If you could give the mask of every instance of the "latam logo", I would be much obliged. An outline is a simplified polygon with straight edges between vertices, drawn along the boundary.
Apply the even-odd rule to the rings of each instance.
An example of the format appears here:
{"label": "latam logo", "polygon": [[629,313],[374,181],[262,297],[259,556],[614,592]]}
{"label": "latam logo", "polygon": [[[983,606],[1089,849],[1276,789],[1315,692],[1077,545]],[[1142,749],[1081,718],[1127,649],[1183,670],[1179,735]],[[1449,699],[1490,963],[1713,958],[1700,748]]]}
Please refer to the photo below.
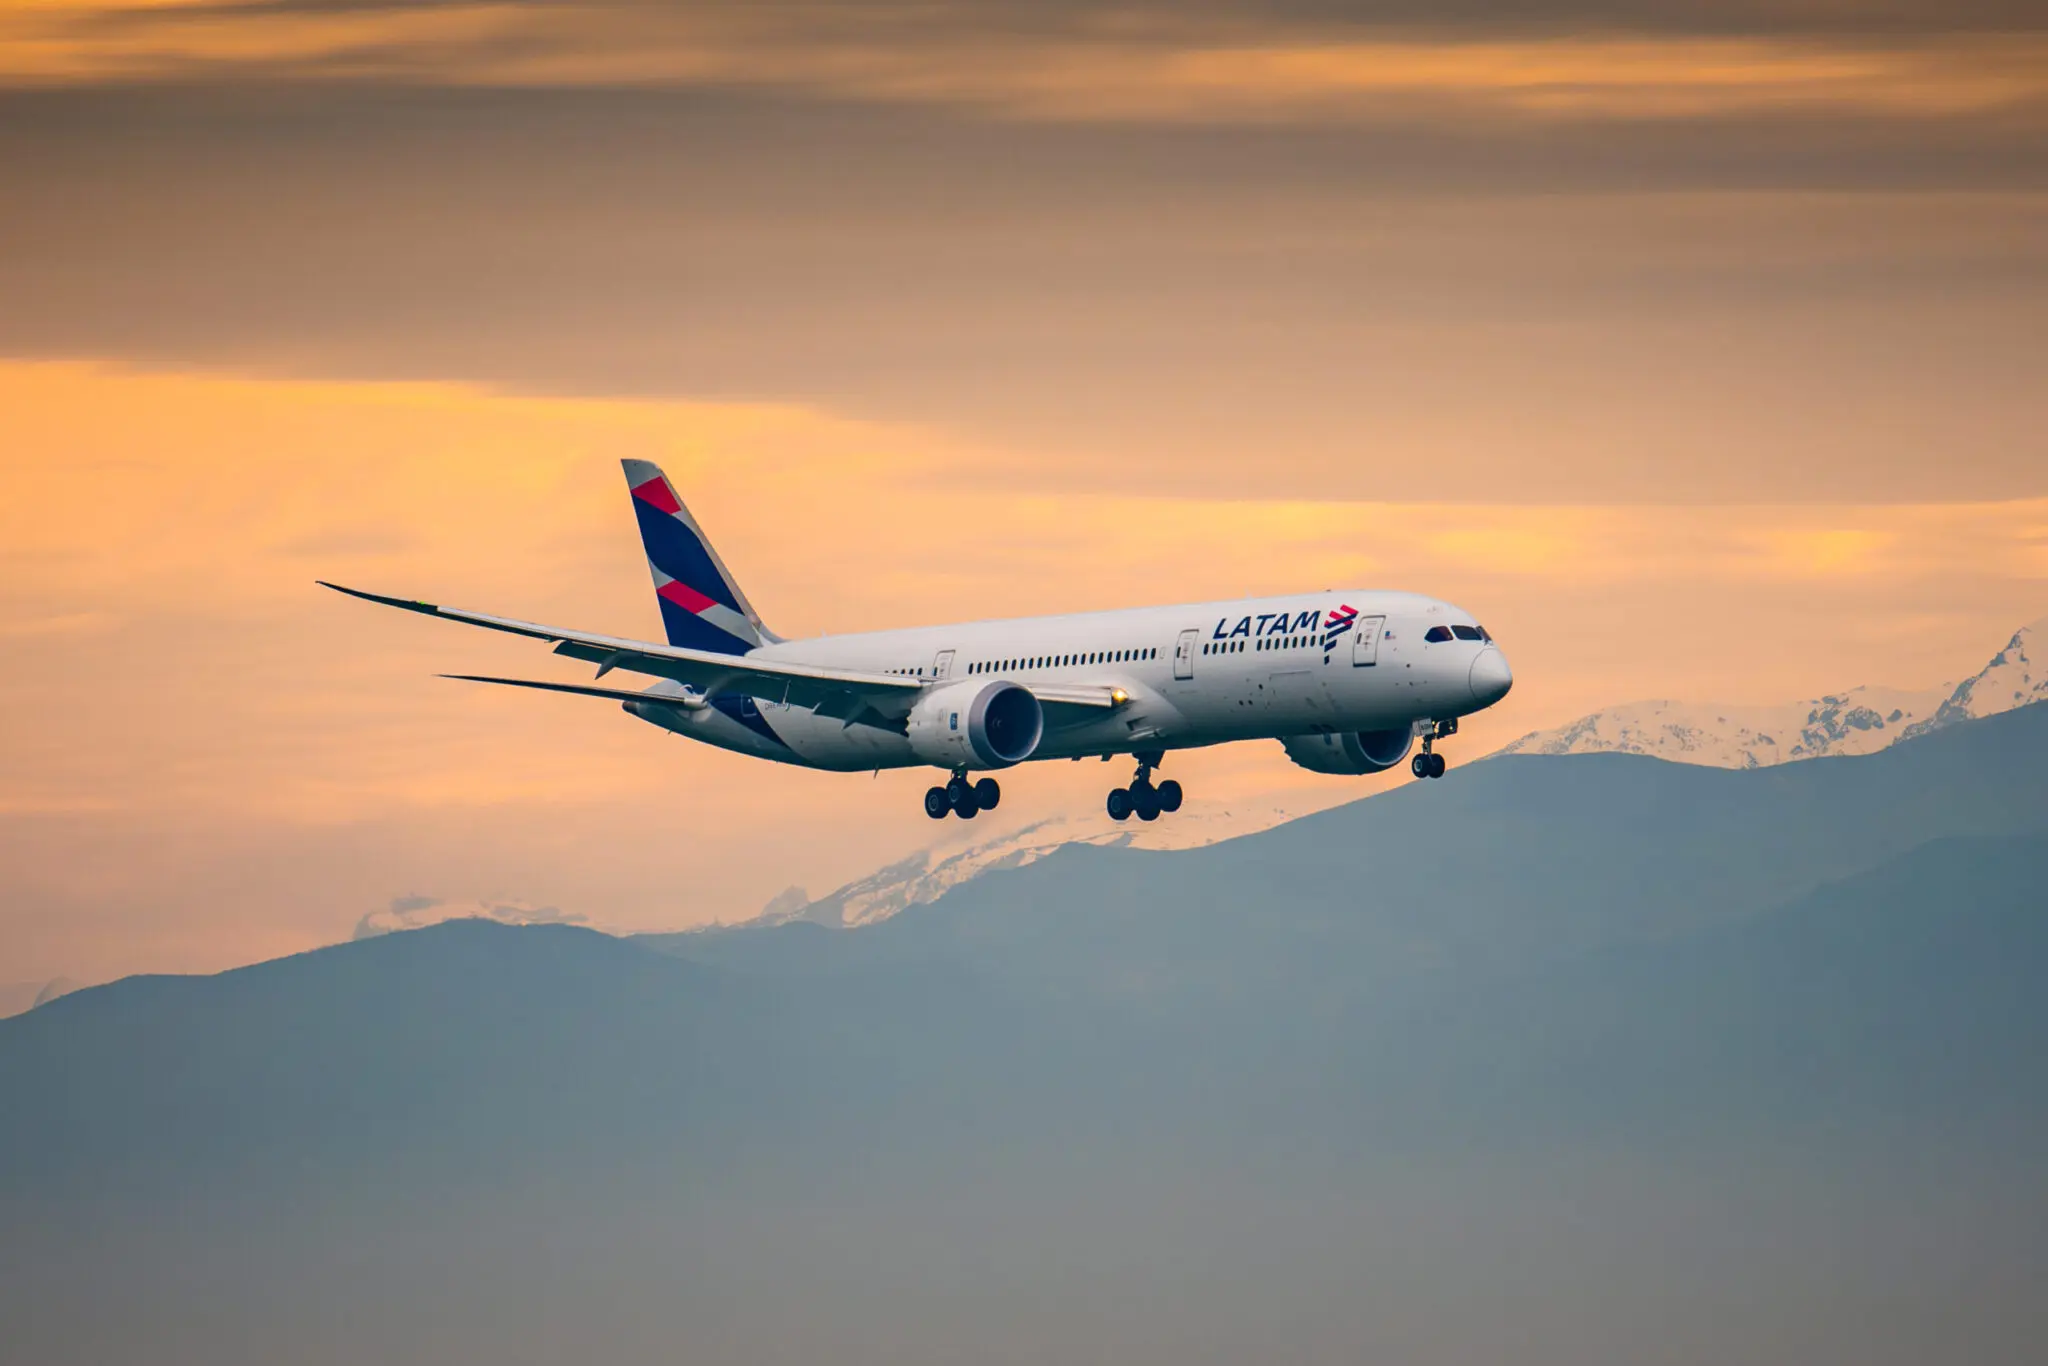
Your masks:
{"label": "latam logo", "polygon": [[1317,610],[1285,611],[1244,616],[1233,626],[1227,617],[1219,620],[1212,633],[1212,639],[1220,641],[1244,637],[1258,638],[1287,634],[1320,633],[1324,652],[1330,651],[1342,636],[1353,629],[1358,616],[1357,609],[1347,604],[1330,610],[1326,616]]}

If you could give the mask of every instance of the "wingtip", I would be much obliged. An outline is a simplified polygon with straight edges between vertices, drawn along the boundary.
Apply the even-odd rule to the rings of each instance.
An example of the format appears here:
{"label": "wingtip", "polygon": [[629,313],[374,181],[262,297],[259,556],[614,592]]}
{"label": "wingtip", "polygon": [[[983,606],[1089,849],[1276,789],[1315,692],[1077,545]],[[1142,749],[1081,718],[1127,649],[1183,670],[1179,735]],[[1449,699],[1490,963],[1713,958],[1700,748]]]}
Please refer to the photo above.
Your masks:
{"label": "wingtip", "polygon": [[315,580],[316,584],[345,595],[371,602],[418,612],[439,613],[440,609],[436,604],[375,593],[322,580]]}

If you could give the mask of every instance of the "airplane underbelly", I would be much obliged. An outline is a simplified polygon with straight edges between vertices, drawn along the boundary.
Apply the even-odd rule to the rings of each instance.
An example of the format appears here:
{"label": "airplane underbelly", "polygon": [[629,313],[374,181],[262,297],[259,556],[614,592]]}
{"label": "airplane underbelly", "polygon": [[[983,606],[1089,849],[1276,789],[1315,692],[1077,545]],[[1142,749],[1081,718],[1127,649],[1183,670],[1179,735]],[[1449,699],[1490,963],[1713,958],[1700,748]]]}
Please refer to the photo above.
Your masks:
{"label": "airplane underbelly", "polygon": [[705,708],[689,711],[666,707],[629,705],[628,710],[651,723],[715,747],[800,766],[843,771],[900,767],[916,763],[905,737],[867,725],[847,726],[836,718],[822,717],[805,708],[733,695],[719,695]]}
{"label": "airplane underbelly", "polygon": [[829,770],[854,771],[910,766],[918,763],[906,736],[874,726],[862,724],[847,725],[841,718],[821,715],[807,708],[772,703],[761,706],[762,719],[790,752],[787,761]]}

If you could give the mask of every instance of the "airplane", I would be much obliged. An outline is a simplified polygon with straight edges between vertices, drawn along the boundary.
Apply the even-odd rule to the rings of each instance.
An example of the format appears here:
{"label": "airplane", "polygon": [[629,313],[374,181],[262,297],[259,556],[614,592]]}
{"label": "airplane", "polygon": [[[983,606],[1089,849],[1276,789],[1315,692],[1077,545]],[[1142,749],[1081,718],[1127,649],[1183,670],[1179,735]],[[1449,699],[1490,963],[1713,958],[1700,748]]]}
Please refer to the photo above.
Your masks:
{"label": "airplane", "polygon": [[[1409,760],[1415,777],[1442,778],[1447,766],[1436,743],[1456,733],[1459,719],[1499,702],[1512,687],[1512,672],[1498,644],[1471,614],[1443,601],[1398,591],[1349,590],[902,629],[791,640],[770,631],[662,470],[652,462],[622,461],[655,588],[666,644],[566,629],[318,582],[341,593],[405,610],[549,642],[556,654],[598,666],[591,684],[454,674],[443,677],[613,700],[639,720],[721,748],[792,765],[847,772],[932,765],[951,775],[923,797],[927,816],[972,818],[1002,799],[995,773],[1025,762],[1125,755],[1136,761],[1135,777],[1106,797],[1111,819],[1151,821],[1180,808],[1184,793],[1177,780],[1151,781],[1169,751],[1254,739],[1277,739],[1293,763],[1319,774],[1366,776]],[[614,670],[657,680],[642,690],[599,685]]]}

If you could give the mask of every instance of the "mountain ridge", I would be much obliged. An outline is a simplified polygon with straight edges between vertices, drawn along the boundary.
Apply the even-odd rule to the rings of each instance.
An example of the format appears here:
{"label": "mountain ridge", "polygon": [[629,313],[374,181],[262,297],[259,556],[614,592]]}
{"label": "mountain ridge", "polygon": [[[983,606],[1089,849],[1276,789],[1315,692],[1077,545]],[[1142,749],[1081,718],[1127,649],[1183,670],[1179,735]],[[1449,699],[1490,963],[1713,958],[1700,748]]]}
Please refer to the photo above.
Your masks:
{"label": "mountain ridge", "polygon": [[1553,729],[1530,732],[1497,752],[1557,755],[1618,752],[1719,767],[1756,768],[1822,757],[1869,753],[1968,719],[1977,719],[2048,699],[2048,670],[2032,657],[2048,634],[2048,617],[2020,627],[1981,670],[1959,683],[1914,690],[1864,685],[1801,702],[1744,707],[1654,699],[1610,706]]}

